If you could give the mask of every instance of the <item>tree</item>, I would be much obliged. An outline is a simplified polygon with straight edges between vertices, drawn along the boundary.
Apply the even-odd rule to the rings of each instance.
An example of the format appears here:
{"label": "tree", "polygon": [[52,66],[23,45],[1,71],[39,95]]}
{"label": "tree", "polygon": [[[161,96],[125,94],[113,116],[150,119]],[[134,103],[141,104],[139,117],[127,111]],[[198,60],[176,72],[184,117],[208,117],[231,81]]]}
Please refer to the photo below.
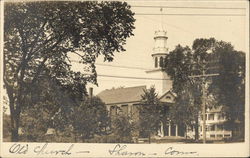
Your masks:
{"label": "tree", "polygon": [[[70,109],[70,107],[77,106],[76,99],[72,99],[72,95],[65,91],[64,91],[60,85],[49,77],[44,74],[43,77],[38,80],[36,84],[31,89],[32,95],[26,95],[25,105],[22,110],[20,117],[20,126],[23,131],[24,141],[47,141],[44,136],[49,128],[53,128],[57,130],[58,128],[62,128],[62,126],[55,125],[53,120],[56,114],[62,109]],[[65,120],[62,118],[60,124],[63,124]],[[65,134],[68,128],[63,128]]]}
{"label": "tree", "polygon": [[223,41],[218,41],[218,45],[214,51],[214,56],[218,61],[219,71],[218,69],[219,76],[213,79],[213,82],[210,87],[210,92],[214,94],[219,105],[223,105],[225,114],[228,119],[227,128],[234,131],[233,136],[240,139],[244,139],[245,109],[245,63],[246,58],[245,57],[245,53],[240,51],[236,51],[231,44]]}
{"label": "tree", "polygon": [[187,126],[195,126],[195,139],[198,140],[199,133],[198,129],[199,125],[198,119],[199,115],[201,98],[200,99],[201,93],[200,83],[196,81],[190,79],[189,76],[192,75],[192,65],[194,60],[192,52],[189,47],[183,47],[179,44],[175,49],[168,54],[166,58],[165,70],[170,77],[173,81],[173,92],[177,94],[177,96],[175,99],[175,106],[170,107],[170,119],[174,121],[176,124],[183,123]]}
{"label": "tree", "polygon": [[[63,114],[65,118],[65,115],[68,115],[68,120],[69,124],[73,129],[73,134],[74,132],[76,138],[80,136],[83,142],[87,139],[88,139],[92,138],[95,134],[100,135],[106,134],[107,130],[105,129],[110,126],[110,120],[108,116],[108,112],[106,109],[105,103],[102,102],[100,98],[96,97],[91,98],[87,97],[88,98],[84,99],[80,105],[72,108],[72,112],[70,114],[64,113]],[[61,118],[59,118],[57,123],[60,123]],[[62,126],[67,126],[69,125],[67,123]],[[62,132],[66,127],[61,129]]]}
{"label": "tree", "polygon": [[144,94],[142,96],[141,105],[139,108],[139,123],[138,123],[140,134],[143,137],[147,137],[149,138],[149,142],[150,144],[151,134],[152,134],[157,132],[160,126],[161,117],[161,107],[154,87],[152,87],[148,90],[144,90]]}
{"label": "tree", "polygon": [[[176,106],[173,107],[171,111],[171,117],[178,122],[185,122],[186,125],[190,126],[195,121],[195,138],[198,139],[198,119],[202,101],[205,103],[207,108],[214,106],[222,105],[227,108],[224,112],[235,121],[236,118],[244,117],[244,90],[245,74],[244,76],[245,68],[245,54],[234,50],[232,44],[221,41],[217,41],[213,38],[207,39],[196,39],[193,43],[192,49],[178,45],[175,49],[168,54],[166,58],[166,71],[173,81],[173,90],[177,95],[175,102]],[[209,77],[205,78],[201,77],[194,79],[190,79],[190,76],[195,75],[202,75],[202,70],[206,70],[205,74],[219,73],[219,75],[215,77]],[[206,99],[202,100],[202,86],[205,86],[206,92]]]}
{"label": "tree", "polygon": [[127,115],[123,114],[118,114],[114,119],[112,122],[112,130],[113,142],[111,143],[131,143],[132,141],[132,134],[135,128],[135,127],[134,123],[130,121],[130,119]]}
{"label": "tree", "polygon": [[[20,120],[20,114],[25,106],[24,101],[28,99],[26,96],[32,95],[31,90],[38,81],[44,74],[48,74],[50,78],[58,82],[64,91],[69,91],[76,98],[82,97],[86,92],[85,86],[87,82],[96,83],[95,60],[100,54],[104,55],[104,60],[112,61],[114,52],[124,51],[123,45],[126,43],[126,39],[132,35],[133,25],[135,20],[129,6],[124,2],[88,2],[33,2],[5,3],[5,10],[4,14],[5,18],[4,25],[4,82],[9,100],[9,105],[11,117],[11,121],[12,141],[18,141],[18,131]],[[73,71],[70,64],[72,54],[78,56],[90,74],[85,74]]]}
{"label": "tree", "polygon": [[50,118],[49,112],[45,110],[43,106],[39,104],[37,104],[35,105],[30,107],[29,110],[24,110],[24,111],[21,116],[20,121],[20,126],[22,130],[23,134],[23,140],[21,139],[23,141],[34,142],[41,141],[45,141],[44,136],[45,136],[50,123],[51,123]]}
{"label": "tree", "polygon": [[10,132],[11,127],[10,129],[11,125],[10,127],[10,119],[9,115],[8,115],[4,113],[3,114],[3,129],[2,127],[3,131],[2,134],[3,132],[3,140],[4,142],[8,140],[9,138],[10,140],[11,130]]}

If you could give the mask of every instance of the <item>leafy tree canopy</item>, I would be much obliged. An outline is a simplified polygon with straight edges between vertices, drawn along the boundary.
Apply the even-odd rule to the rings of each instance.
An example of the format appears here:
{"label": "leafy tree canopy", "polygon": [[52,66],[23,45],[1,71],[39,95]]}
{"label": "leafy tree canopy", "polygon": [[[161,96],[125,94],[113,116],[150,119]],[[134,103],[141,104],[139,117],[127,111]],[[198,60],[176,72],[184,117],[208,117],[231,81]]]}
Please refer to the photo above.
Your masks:
{"label": "leafy tree canopy", "polygon": [[[28,93],[33,94],[31,90],[41,77],[45,75],[50,77],[51,80],[54,80],[67,91],[69,91],[75,97],[81,97],[86,91],[85,86],[87,82],[96,83],[95,59],[100,55],[104,55],[104,60],[112,61],[115,52],[120,52],[125,50],[123,46],[126,42],[127,38],[133,35],[134,23],[135,20],[129,6],[126,2],[104,2],[84,1],[82,2],[31,2],[5,3],[4,12],[5,19],[4,24],[4,82],[9,99],[9,103],[12,119],[12,134],[13,140],[18,140],[17,130],[19,125],[19,120],[22,109],[25,105],[24,102]],[[89,74],[85,74],[71,70],[71,55],[76,55],[84,65]]]}
{"label": "leafy tree canopy", "polygon": [[[173,81],[173,90],[177,95],[176,102],[176,106],[172,108],[172,116],[176,121],[185,122],[186,124],[190,124],[194,121],[198,122],[198,118],[202,100],[202,84],[205,84],[206,94],[206,106],[213,105],[211,106],[222,105],[225,107],[224,111],[225,111],[229,119],[234,120],[238,119],[243,121],[244,115],[245,93],[244,91],[245,87],[245,53],[235,50],[231,44],[223,41],[218,41],[213,38],[208,39],[204,39],[196,39],[193,43],[192,49],[178,45],[175,49],[168,54],[166,58],[166,71]],[[219,74],[214,77],[204,77],[189,78],[192,76],[197,75],[203,75],[206,74]]]}

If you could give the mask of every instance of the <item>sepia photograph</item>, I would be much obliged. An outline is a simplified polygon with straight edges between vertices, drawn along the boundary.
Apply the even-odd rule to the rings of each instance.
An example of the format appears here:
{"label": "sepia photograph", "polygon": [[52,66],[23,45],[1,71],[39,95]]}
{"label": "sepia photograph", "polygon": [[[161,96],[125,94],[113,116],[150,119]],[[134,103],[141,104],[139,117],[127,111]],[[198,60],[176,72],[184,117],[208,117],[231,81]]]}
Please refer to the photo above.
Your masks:
{"label": "sepia photograph", "polygon": [[[62,1],[58,0],[24,1],[2,0],[1,5],[1,25],[2,31],[1,52],[1,140],[2,144],[9,143],[8,152],[12,154],[21,156],[29,151],[23,143],[43,143],[43,145],[34,147],[33,154],[55,156],[71,154],[75,143],[114,145],[109,152],[110,156],[140,157],[151,156],[142,151],[130,152],[126,150],[128,145],[162,145],[166,144],[189,145],[223,145],[248,144],[249,134],[248,65],[249,57],[248,32],[249,2],[244,0],[232,1],[128,1]],[[199,156],[198,151],[182,151],[169,146],[164,151],[165,156]],[[48,151],[50,143],[68,144],[66,149]],[[156,151],[152,156],[159,156]],[[250,154],[245,149],[244,154]],[[92,151],[78,151],[87,153]],[[2,152],[8,151],[2,148]]]}

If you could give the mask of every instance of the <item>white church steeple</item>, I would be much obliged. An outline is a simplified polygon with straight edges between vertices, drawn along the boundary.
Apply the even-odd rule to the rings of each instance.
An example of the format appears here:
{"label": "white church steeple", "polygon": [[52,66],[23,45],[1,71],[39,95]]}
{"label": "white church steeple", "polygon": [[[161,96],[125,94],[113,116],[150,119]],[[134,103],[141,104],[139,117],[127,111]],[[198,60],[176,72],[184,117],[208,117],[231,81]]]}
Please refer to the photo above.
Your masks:
{"label": "white church steeple", "polygon": [[[158,80],[154,82],[154,86],[159,95],[161,95],[165,93],[170,90],[172,86],[172,82],[167,74],[164,70],[164,65],[166,57],[169,52],[167,45],[167,39],[168,41],[167,32],[164,28],[163,23],[163,18],[160,24],[160,25],[160,27],[155,31],[154,40],[154,45],[153,49],[151,53],[153,60],[152,70],[145,72],[152,78],[157,78]],[[162,13],[162,8],[161,11]]]}
{"label": "white church steeple", "polygon": [[167,43],[167,38],[168,40],[167,33],[167,32],[163,30],[157,30],[156,32],[155,30],[155,35],[154,39],[155,41],[153,50],[152,55],[154,62],[154,68],[157,69],[162,68],[164,63],[165,58],[168,52]]}
{"label": "white church steeple", "polygon": [[[154,43],[155,41],[153,50],[152,55],[154,62],[154,69],[161,69],[164,65],[164,61],[167,54],[168,53],[167,42],[168,37],[167,36],[167,32],[164,27],[163,22],[163,15],[161,15],[162,20],[161,21],[160,26],[155,32]],[[161,14],[162,12],[162,7],[161,9]]]}

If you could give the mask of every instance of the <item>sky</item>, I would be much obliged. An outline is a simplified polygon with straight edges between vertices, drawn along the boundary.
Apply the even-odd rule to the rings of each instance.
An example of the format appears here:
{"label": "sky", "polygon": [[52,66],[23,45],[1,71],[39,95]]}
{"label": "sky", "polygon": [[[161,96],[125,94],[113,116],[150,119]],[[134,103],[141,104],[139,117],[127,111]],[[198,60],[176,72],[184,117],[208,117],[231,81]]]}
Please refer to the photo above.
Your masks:
{"label": "sky", "polygon": [[[95,95],[102,91],[102,90],[120,87],[128,87],[144,85],[152,81],[140,79],[133,79],[109,77],[100,76],[103,75],[124,76],[135,77],[147,77],[144,69],[150,69],[153,68],[152,51],[154,44],[154,33],[162,24],[167,32],[168,40],[168,47],[170,51],[174,49],[176,45],[188,46],[191,47],[194,40],[198,38],[208,38],[213,37],[218,40],[229,42],[238,50],[246,52],[246,40],[247,36],[246,29],[246,16],[182,16],[164,15],[165,14],[247,14],[245,9],[195,9],[173,8],[163,8],[162,13],[163,15],[137,15],[141,13],[161,14],[160,7],[155,8],[137,7],[135,6],[161,6],[190,7],[205,7],[228,8],[246,8],[247,1],[201,1],[197,2],[191,1],[176,1],[178,2],[168,1],[153,2],[146,1],[142,2],[134,1],[127,1],[131,6],[132,11],[136,14],[134,17],[136,19],[134,32],[134,36],[127,39],[127,44],[124,46],[126,51],[120,53],[116,53],[113,62],[103,62],[103,56],[98,57],[96,66],[97,74],[101,75],[97,76],[98,86],[90,84],[88,84],[88,87],[93,87]],[[138,67],[143,69],[128,68],[120,68],[124,66],[127,67]],[[80,65],[72,65],[77,69],[81,70]],[[103,66],[105,65],[113,65],[111,66]]]}

